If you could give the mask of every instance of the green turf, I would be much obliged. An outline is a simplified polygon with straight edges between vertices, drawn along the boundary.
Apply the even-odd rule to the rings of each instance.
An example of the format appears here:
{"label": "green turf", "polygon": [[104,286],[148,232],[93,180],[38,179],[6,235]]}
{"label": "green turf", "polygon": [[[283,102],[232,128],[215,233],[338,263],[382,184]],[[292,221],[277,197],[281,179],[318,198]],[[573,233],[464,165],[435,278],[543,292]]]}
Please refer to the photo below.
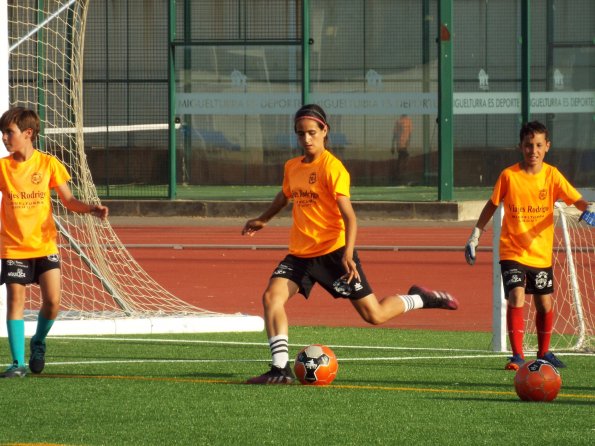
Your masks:
{"label": "green turf", "polygon": [[[42,376],[0,381],[0,392],[5,415],[0,418],[0,444],[21,443],[53,443],[77,445],[154,445],[168,444],[251,445],[319,444],[330,445],[381,444],[427,445],[467,445],[530,442],[537,444],[594,445],[593,412],[595,405],[595,356],[563,356],[569,367],[562,371],[563,389],[553,403],[522,403],[513,391],[513,372],[504,371],[505,355],[488,352],[489,333],[435,332],[369,328],[292,327],[290,333],[290,355],[295,355],[302,346],[316,342],[331,346],[339,359],[339,372],[334,384],[322,389],[295,384],[290,386],[251,386],[242,384],[246,378],[263,372],[268,366],[269,356],[264,333],[246,333],[109,337],[97,338],[49,338],[48,343],[48,363]],[[1,360],[8,362],[6,339]]]}
{"label": "green turf", "polygon": [[[281,185],[269,186],[200,186],[178,185],[175,198],[185,200],[234,200],[265,201],[272,200],[280,190]],[[370,187],[352,186],[352,201],[438,201],[437,187],[415,186]],[[145,198],[168,198],[168,190],[166,186],[118,185],[120,186],[97,186],[98,194],[102,199]],[[467,188],[454,188],[454,201],[487,200],[491,193],[491,188],[479,187],[471,187]]]}

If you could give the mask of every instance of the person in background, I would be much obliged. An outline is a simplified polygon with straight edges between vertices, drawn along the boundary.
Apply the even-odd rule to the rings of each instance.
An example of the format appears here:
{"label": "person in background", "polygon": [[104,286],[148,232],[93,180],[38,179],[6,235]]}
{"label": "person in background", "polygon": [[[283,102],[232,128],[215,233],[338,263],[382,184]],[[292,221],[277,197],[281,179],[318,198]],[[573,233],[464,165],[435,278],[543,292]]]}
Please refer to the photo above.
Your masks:
{"label": "person in background", "polygon": [[406,184],[407,171],[409,155],[409,148],[413,127],[412,119],[406,114],[402,114],[395,123],[393,131],[393,136],[391,146],[391,154],[397,154],[397,164],[396,171],[398,184]]}

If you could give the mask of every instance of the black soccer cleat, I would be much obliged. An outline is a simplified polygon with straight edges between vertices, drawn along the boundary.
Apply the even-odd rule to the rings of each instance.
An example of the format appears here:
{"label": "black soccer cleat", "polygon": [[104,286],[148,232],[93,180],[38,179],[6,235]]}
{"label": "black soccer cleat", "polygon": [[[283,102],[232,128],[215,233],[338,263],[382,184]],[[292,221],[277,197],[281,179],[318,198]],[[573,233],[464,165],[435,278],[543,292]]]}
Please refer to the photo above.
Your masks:
{"label": "black soccer cleat", "polygon": [[538,358],[544,360],[548,362],[556,368],[566,368],[566,364],[563,362],[551,352],[546,352],[543,356]]}
{"label": "black soccer cleat", "polygon": [[38,374],[43,371],[45,364],[45,359],[46,345],[44,341],[40,342],[34,341],[34,338],[31,338],[30,343],[30,351],[29,368],[33,374]]}
{"label": "black soccer cleat", "polygon": [[409,295],[419,295],[423,302],[423,308],[426,309],[430,308],[452,310],[457,310],[459,305],[457,299],[452,296],[448,293],[443,291],[437,291],[426,289],[417,285],[413,285],[408,292]]}
{"label": "black soccer cleat", "polygon": [[288,362],[284,368],[282,368],[272,365],[270,370],[262,375],[251,378],[247,380],[246,384],[291,384],[295,381],[295,377]]}

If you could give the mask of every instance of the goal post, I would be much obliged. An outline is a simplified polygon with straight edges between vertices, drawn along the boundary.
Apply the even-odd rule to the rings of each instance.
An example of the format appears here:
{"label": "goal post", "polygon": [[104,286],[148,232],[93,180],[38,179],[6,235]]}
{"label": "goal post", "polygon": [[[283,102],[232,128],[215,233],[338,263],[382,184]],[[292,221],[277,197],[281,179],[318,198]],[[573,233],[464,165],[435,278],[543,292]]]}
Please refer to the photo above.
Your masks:
{"label": "goal post", "polygon": [[[56,226],[59,232],[59,243],[62,266],[62,302],[57,322],[52,329],[52,335],[215,332],[263,331],[264,323],[261,317],[241,314],[224,314],[199,308],[175,296],[161,286],[142,269],[122,243],[109,223],[85,214],[75,214],[67,211],[56,196],[52,193],[52,204]],[[83,53],[88,0],[23,0],[7,2],[0,0],[0,9],[5,13],[2,17],[2,62],[7,64],[2,66],[6,103],[3,107],[22,106],[37,110],[43,122],[36,147],[54,155],[65,164],[72,178],[70,185],[78,199],[90,203],[100,203],[85,156],[84,143],[82,78],[83,74]],[[28,336],[34,334],[41,298],[38,286],[29,286],[25,308],[25,331]],[[6,336],[6,324],[0,321],[0,335]],[[3,308],[1,317],[5,318],[7,311]]]}
{"label": "goal post", "polygon": [[[563,203],[556,202],[554,215],[555,227],[553,253],[554,291],[553,301],[554,307],[554,324],[550,348],[557,351],[570,351],[595,352],[595,230],[584,223],[578,221],[580,213],[574,206],[567,206]],[[494,282],[493,301],[493,338],[492,347],[494,351],[506,351],[506,306],[501,289]],[[537,348],[537,339],[535,323],[535,307],[531,298],[525,300],[525,327],[524,350],[534,352]],[[496,231],[500,231],[501,217],[494,216],[494,250],[493,275],[500,277],[499,256],[497,250],[499,240],[496,236]]]}

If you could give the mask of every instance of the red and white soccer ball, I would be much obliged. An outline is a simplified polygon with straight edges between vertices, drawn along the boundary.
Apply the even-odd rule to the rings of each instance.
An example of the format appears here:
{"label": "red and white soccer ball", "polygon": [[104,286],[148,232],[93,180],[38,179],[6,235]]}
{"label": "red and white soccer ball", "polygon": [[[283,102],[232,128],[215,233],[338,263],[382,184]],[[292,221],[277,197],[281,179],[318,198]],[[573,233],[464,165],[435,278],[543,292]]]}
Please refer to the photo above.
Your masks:
{"label": "red and white soccer ball", "polygon": [[554,400],[558,394],[560,390],[562,382],[561,377],[557,369],[551,364],[544,360],[539,359],[526,362],[517,372],[514,379],[515,389],[517,394],[522,401],[543,401],[545,402]]}
{"label": "red and white soccer ball", "polygon": [[294,365],[294,371],[298,379],[301,383],[306,385],[323,386],[331,384],[335,378],[338,370],[338,362],[334,353],[329,347],[319,344],[313,344],[302,349],[297,355]]}

